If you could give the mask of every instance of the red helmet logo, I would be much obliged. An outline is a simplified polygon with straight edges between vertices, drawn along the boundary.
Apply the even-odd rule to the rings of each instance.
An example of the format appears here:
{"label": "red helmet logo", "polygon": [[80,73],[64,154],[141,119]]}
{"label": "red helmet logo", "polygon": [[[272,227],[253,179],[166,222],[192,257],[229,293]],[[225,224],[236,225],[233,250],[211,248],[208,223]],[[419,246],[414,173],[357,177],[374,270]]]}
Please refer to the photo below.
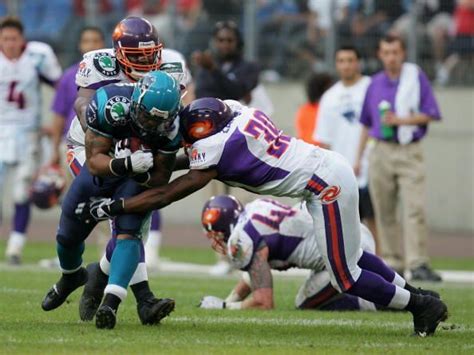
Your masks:
{"label": "red helmet logo", "polygon": [[204,225],[211,224],[211,225],[216,222],[219,218],[220,214],[220,210],[215,208],[211,208],[204,212],[202,219],[202,224]]}
{"label": "red helmet logo", "polygon": [[192,124],[189,128],[188,132],[190,137],[194,139],[201,139],[206,137],[209,136],[212,132],[214,126],[212,122],[213,121],[207,120],[205,121],[200,121]]}

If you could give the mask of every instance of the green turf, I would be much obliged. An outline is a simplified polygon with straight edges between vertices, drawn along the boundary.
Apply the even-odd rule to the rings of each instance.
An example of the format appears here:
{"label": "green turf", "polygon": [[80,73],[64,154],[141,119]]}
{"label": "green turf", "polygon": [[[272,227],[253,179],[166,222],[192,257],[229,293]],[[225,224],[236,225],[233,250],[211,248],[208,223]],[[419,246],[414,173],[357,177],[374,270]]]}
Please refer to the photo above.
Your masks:
{"label": "green turf", "polygon": [[97,330],[92,323],[79,323],[77,311],[79,291],[72,295],[69,302],[59,309],[48,313],[42,311],[39,306],[43,295],[58,276],[56,272],[46,272],[38,270],[19,270],[2,268],[1,273],[0,300],[0,354],[19,354],[36,353],[47,354],[66,353],[129,354],[160,353],[168,354],[181,353],[201,354],[244,353],[250,354],[337,353],[386,353],[391,354],[410,353],[472,353],[474,346],[474,306],[473,289],[462,285],[449,284],[434,287],[442,294],[449,307],[451,316],[448,322],[441,327],[434,337],[423,339],[409,337],[412,327],[409,314],[386,312],[377,313],[297,311],[293,309],[293,298],[302,280],[277,279],[275,283],[276,311],[205,311],[196,307],[201,296],[210,294],[224,297],[234,283],[236,279],[212,279],[201,276],[194,277],[167,275],[151,278],[152,289],[159,290],[161,296],[175,297],[177,304],[177,310],[159,326],[140,326],[135,311],[133,296],[129,297],[119,311],[118,323],[114,331]]}
{"label": "green turf", "polygon": [[[176,261],[203,264],[212,264],[216,262],[216,257],[211,248],[170,247],[164,247],[161,252],[161,256],[165,259]],[[30,242],[25,249],[24,256],[24,261],[27,263],[36,262],[43,258],[51,258],[55,256],[55,247],[53,243],[41,242]],[[463,270],[474,271],[474,259],[464,258],[433,258],[432,263],[433,267],[437,269],[450,270]],[[99,248],[92,243],[87,245],[84,257],[85,261],[91,261],[98,258],[100,254]],[[5,242],[0,240],[0,257],[4,254]]]}

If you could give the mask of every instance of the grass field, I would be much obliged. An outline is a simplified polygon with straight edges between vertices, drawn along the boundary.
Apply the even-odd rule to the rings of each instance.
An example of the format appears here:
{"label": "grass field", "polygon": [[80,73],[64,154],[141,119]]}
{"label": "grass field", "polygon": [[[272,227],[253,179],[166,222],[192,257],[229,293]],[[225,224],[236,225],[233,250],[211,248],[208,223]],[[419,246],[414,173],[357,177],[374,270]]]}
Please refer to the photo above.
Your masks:
{"label": "grass field", "polygon": [[[31,266],[16,269],[2,266],[0,273],[0,354],[40,353],[45,354],[67,353],[134,354],[157,353],[173,354],[178,353],[207,354],[238,353],[256,354],[331,353],[385,353],[389,354],[410,353],[444,353],[448,354],[474,353],[474,285],[444,283],[439,285],[427,285],[439,291],[449,307],[450,319],[440,327],[435,336],[423,339],[410,337],[412,327],[411,316],[405,313],[383,312],[374,313],[297,311],[293,309],[294,296],[302,279],[277,279],[275,283],[276,311],[207,311],[196,308],[201,297],[210,294],[224,297],[235,282],[235,278],[210,278],[205,276],[167,275],[152,276],[151,286],[159,295],[176,298],[177,310],[159,326],[143,326],[138,322],[132,294],[119,311],[117,327],[111,331],[96,329],[93,323],[82,323],[78,321],[78,300],[81,292],[73,293],[68,303],[59,309],[48,313],[41,311],[40,301],[48,289],[57,279],[59,272],[42,270],[31,265],[41,258],[54,255],[54,245],[37,243],[28,247],[25,259]],[[214,256],[206,250],[192,249],[168,249],[162,254],[173,260],[203,263],[214,262]],[[438,266],[472,270],[473,262],[466,260],[437,260]],[[96,254],[95,248],[90,247],[85,259],[92,260]],[[3,255],[4,244],[0,244],[0,255]]]}

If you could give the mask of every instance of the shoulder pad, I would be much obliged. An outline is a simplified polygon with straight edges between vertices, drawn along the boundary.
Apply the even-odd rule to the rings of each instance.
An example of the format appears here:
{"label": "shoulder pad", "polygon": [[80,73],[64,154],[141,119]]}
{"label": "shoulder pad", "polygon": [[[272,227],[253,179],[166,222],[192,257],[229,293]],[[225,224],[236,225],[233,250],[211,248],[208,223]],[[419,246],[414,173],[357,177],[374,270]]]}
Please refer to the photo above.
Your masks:
{"label": "shoulder pad", "polygon": [[101,86],[114,82],[123,80],[121,73],[122,74],[114,53],[112,49],[103,49],[89,52],[84,55],[83,59],[79,65],[78,71],[76,75],[76,84],[81,87],[95,89]]}
{"label": "shoulder pad", "polygon": [[227,254],[230,259],[233,266],[238,269],[246,269],[250,264],[253,258],[254,252],[254,244],[251,238],[245,233],[241,226],[235,229],[228,241],[227,246]]}

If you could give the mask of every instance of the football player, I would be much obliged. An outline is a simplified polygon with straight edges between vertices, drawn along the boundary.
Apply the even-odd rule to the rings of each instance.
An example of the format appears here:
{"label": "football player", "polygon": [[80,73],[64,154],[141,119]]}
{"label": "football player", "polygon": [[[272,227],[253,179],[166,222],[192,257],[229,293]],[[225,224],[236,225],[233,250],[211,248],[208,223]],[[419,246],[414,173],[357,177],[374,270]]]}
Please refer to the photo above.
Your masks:
{"label": "football player", "polygon": [[[182,55],[174,50],[163,48],[153,24],[141,17],[127,17],[118,23],[112,36],[114,47],[92,51],[85,54],[76,75],[76,83],[79,88],[75,106],[77,117],[73,119],[68,135],[68,145],[71,147],[68,152],[69,162],[72,171],[77,175],[84,164],[85,158],[84,134],[86,126],[85,112],[91,97],[99,88],[111,83],[127,83],[134,82],[151,70],[159,70],[166,71],[179,82],[183,99],[188,99],[189,94],[185,95],[191,78]],[[88,265],[89,279],[81,299],[79,313],[82,320],[92,320],[103,295],[103,291],[107,284],[107,277],[109,266],[109,261],[105,254],[99,262]],[[144,261],[142,259],[130,286],[138,303],[143,304],[152,293],[149,287],[147,271]],[[156,247],[160,239],[160,234],[156,227],[159,225],[159,214],[154,212],[152,224],[155,228],[148,236],[147,262],[154,262],[157,258],[157,251]],[[111,237],[106,250],[113,250],[116,241]]]}
{"label": "football player", "polygon": [[[286,270],[293,267],[312,270],[310,274],[298,292],[295,301],[296,307],[300,309],[343,310],[376,310],[379,306],[355,296],[339,293],[331,285],[329,272],[325,268],[324,263],[315,238],[311,216],[305,208],[291,207],[269,198],[256,200],[243,207],[235,197],[228,195],[218,195],[205,202],[202,213],[202,225],[215,250],[221,254],[228,256],[234,268],[245,271],[241,279],[225,300],[212,296],[207,296],[202,299],[200,307],[207,309],[245,309],[249,308],[272,309],[274,305],[273,298],[273,285],[271,269]],[[362,253],[375,253],[374,240],[369,230],[361,223],[360,228]],[[422,292],[439,297],[436,292],[418,290],[404,282],[398,274],[394,273],[393,278],[397,278],[404,287],[414,292]],[[252,263],[253,258],[259,258],[261,263]]]}
{"label": "football player", "polygon": [[23,33],[23,25],[16,17],[6,17],[0,23],[0,140],[1,144],[0,155],[0,195],[8,173],[13,174],[15,182],[12,186],[12,198],[14,202],[14,211],[12,231],[8,240],[6,250],[7,262],[14,265],[20,264],[22,251],[26,241],[26,233],[30,218],[29,189],[37,169],[39,149],[39,135],[41,120],[41,99],[40,84],[45,83],[53,87],[61,75],[61,69],[57,59],[50,46],[40,42],[26,42]]}
{"label": "football player", "polygon": [[[211,98],[202,98],[192,102],[180,112],[180,128],[186,143],[191,145],[188,150],[190,170],[166,186],[150,189],[129,199],[105,200],[97,204],[86,202],[78,205],[77,214],[80,218],[91,221],[99,220],[127,213],[141,213],[166,206],[193,193],[206,185],[213,179],[218,179],[232,186],[241,187],[254,193],[299,198],[306,201],[308,210],[312,216],[316,242],[331,280],[331,284],[338,292],[346,293],[389,308],[409,310],[413,315],[415,333],[420,336],[433,335],[439,323],[447,318],[447,307],[441,300],[429,295],[421,295],[404,288],[405,283],[375,255],[361,252],[357,181],[351,167],[343,157],[337,153],[320,148],[283,134],[263,112],[244,106],[234,101]],[[262,264],[262,255],[257,253],[251,263]],[[268,282],[261,284],[262,288],[269,288]]]}
{"label": "football player", "polygon": [[[122,198],[132,196],[151,186],[158,186],[168,183],[175,161],[175,154],[181,145],[181,138],[178,132],[179,123],[176,118],[180,107],[181,94],[179,84],[169,74],[159,71],[151,71],[135,84],[118,83],[106,86],[98,90],[93,97],[86,112],[88,128],[86,132],[85,143],[86,162],[73,182],[63,202],[62,211],[57,234],[57,251],[63,275],[43,299],[42,307],[46,312],[59,307],[74,290],[87,282],[88,272],[82,266],[82,254],[84,250],[84,241],[97,223],[86,224],[77,219],[74,213],[77,202],[104,195],[115,198]],[[109,244],[106,255],[110,271],[104,299],[96,314],[96,327],[101,328],[111,328],[115,326],[117,309],[127,294],[127,287],[136,271],[139,263],[144,261],[143,245],[141,241],[144,225],[148,217],[147,213],[118,216],[113,222],[115,235],[113,247]],[[169,299],[156,299],[150,290],[146,290],[137,299],[138,314],[143,324],[155,324],[170,313],[174,308],[174,301]],[[125,139],[139,139],[144,146],[130,154],[125,154],[121,157],[112,157],[110,153],[116,142]]]}

